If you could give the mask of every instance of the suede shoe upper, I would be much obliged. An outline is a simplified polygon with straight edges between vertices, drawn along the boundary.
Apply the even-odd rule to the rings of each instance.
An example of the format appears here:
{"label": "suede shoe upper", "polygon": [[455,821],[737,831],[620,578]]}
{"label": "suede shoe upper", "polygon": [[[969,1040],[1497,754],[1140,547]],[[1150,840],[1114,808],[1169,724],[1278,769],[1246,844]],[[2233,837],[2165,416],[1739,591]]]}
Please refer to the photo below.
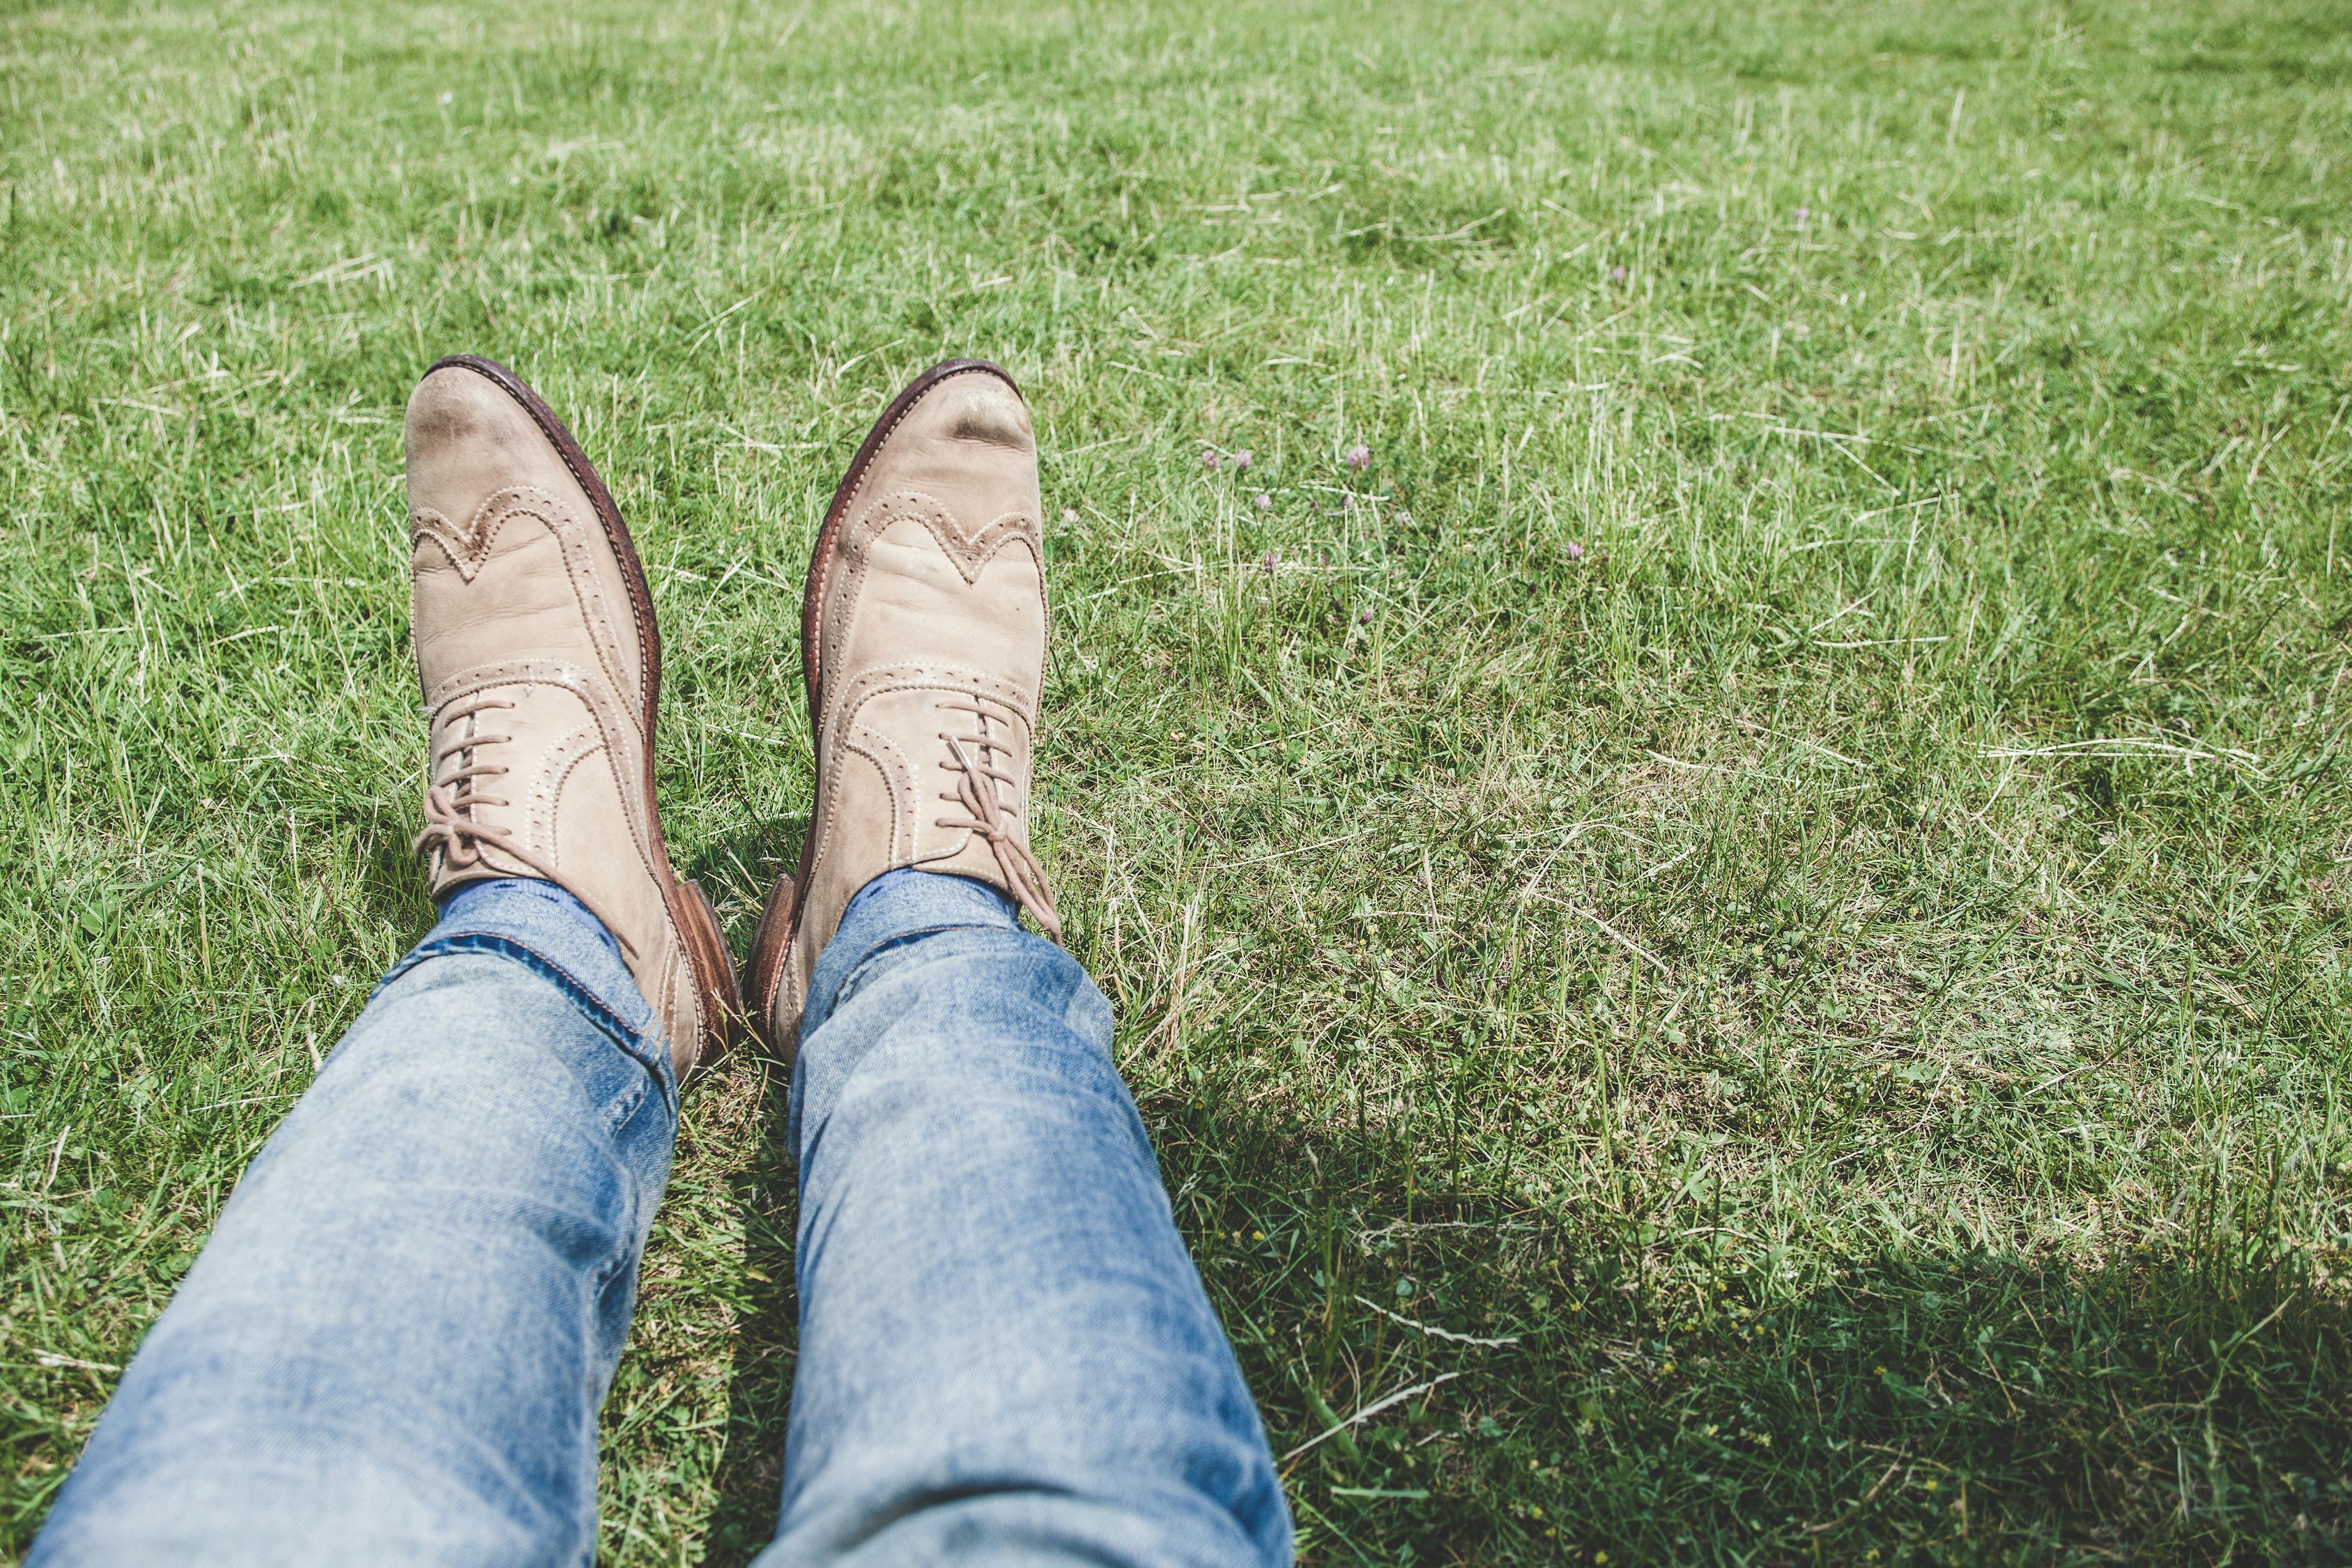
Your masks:
{"label": "suede shoe upper", "polygon": [[1059,920],[1029,843],[1034,739],[1046,652],[1047,622],[1035,444],[1026,408],[1008,375],[993,366],[968,361],[933,368],[894,402],[860,451],[819,533],[803,608],[803,658],[816,750],[816,796],[798,878],[777,888],[755,952],[751,1000],[780,1047],[793,1042],[815,958],[837,928],[849,900],[872,878],[900,866],[978,878],[1011,894],[1049,935],[1059,936]]}
{"label": "suede shoe upper", "polygon": [[554,880],[577,896],[611,930],[663,1028],[680,1076],[722,1037],[733,1004],[731,972],[706,900],[674,877],[652,795],[651,748],[660,649],[640,563],[604,485],[545,405],[500,366],[468,359],[442,363],[421,382],[409,403],[405,429],[411,536],[412,640],[430,725],[430,767],[418,850],[427,856],[433,894],[481,879],[517,875]]}

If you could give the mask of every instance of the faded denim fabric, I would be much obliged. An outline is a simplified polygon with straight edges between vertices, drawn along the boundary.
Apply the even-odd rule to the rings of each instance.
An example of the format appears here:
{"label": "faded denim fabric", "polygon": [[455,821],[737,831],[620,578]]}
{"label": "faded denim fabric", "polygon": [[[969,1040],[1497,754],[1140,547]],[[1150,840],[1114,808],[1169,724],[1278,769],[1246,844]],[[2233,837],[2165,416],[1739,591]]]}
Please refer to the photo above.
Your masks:
{"label": "faded denim fabric", "polygon": [[[594,1557],[597,1413],[625,1340],[639,1259],[669,1168],[678,1100],[667,1050],[608,932],[566,892],[542,881],[476,883],[446,900],[440,922],[392,973],[241,1181],[202,1256],[141,1348],[35,1545],[30,1564],[583,1564]],[[1019,927],[993,889],[960,879],[899,870],[862,889],[818,967],[796,1070],[791,1124],[803,1182],[798,1272],[803,1318],[779,1535],[762,1566],[855,1562],[1287,1563],[1289,1522],[1255,1411],[1173,1226],[1143,1129],[1108,1058],[1109,1008],[1070,957]]]}

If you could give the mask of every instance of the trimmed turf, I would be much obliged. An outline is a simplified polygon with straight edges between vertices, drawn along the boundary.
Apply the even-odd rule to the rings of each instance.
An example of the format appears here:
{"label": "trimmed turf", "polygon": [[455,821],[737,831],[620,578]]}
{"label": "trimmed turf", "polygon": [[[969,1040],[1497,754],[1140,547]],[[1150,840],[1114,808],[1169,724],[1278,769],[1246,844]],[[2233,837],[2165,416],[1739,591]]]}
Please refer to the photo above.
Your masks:
{"label": "trimmed turf", "polygon": [[[422,729],[406,656],[398,411],[432,357],[485,352],[531,376],[600,461],[646,550],[667,637],[661,785],[673,843],[744,942],[764,883],[796,853],[811,771],[795,651],[799,570],[839,467],[881,401],[932,358],[988,354],[1023,378],[1042,433],[1056,603],[1041,845],[1080,953],[1101,980],[1182,1222],[1273,1430],[1285,1467],[1308,1563],[2342,1561],[2352,1554],[2352,1079],[2347,1079],[2346,682],[2352,610],[2352,41],[2336,4],[1962,4],[817,6],[394,7],[254,3],[7,9],[0,24],[0,1556],[18,1551],[238,1173],[428,911],[411,860]],[[792,1368],[792,1186],[776,1156],[783,1080],[746,1053],[695,1089],[605,1432],[605,1561],[741,1563],[767,1536]]]}

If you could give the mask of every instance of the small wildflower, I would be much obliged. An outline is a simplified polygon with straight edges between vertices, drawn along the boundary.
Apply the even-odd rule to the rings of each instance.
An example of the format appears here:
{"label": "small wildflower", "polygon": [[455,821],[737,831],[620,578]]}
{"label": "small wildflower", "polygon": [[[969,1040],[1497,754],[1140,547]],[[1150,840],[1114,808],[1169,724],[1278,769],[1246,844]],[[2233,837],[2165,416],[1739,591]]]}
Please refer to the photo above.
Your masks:
{"label": "small wildflower", "polygon": [[1358,618],[1360,624],[1370,625],[1374,617],[1373,609],[1368,605],[1361,609],[1359,614]]}
{"label": "small wildflower", "polygon": [[1359,444],[1349,448],[1345,457],[1345,460],[1348,467],[1358,469],[1368,468],[1370,461],[1370,454],[1368,445]]}
{"label": "small wildflower", "polygon": [[1269,574],[1275,574],[1279,564],[1281,558],[1279,549],[1269,549],[1262,561],[1263,569]]}
{"label": "small wildflower", "polygon": [[1235,451],[1231,461],[1235,471],[1246,471],[1252,465],[1252,452],[1248,449],[1244,448]]}
{"label": "small wildflower", "polygon": [[1801,226],[1804,225],[1810,219],[1811,214],[1809,206],[1800,205],[1795,210],[1794,214],[1795,221]]}
{"label": "small wildflower", "polygon": [[1266,492],[1260,492],[1255,497],[1253,504],[1255,510],[1262,512],[1271,510],[1273,503],[1270,494]]}
{"label": "small wildflower", "polygon": [[1357,499],[1353,493],[1349,493],[1343,496],[1342,510],[1346,512],[1351,512],[1356,510]]}
{"label": "small wildflower", "polygon": [[1213,470],[1218,469],[1221,466],[1221,457],[1213,448],[1203,452],[1203,462],[1206,468]]}
{"label": "small wildflower", "polygon": [[1076,509],[1073,507],[1065,507],[1062,511],[1062,519],[1066,523],[1074,523],[1078,521],[1079,515]]}
{"label": "small wildflower", "polygon": [[1570,561],[1580,560],[1585,551],[1580,542],[1570,541],[1565,544],[1563,552]]}
{"label": "small wildflower", "polygon": [[1610,273],[1611,281],[1622,283],[1626,280],[1628,274],[1628,269],[1621,264],[1612,267]]}
{"label": "small wildflower", "polygon": [[454,91],[445,91],[440,95],[439,101],[444,107],[454,103]]}

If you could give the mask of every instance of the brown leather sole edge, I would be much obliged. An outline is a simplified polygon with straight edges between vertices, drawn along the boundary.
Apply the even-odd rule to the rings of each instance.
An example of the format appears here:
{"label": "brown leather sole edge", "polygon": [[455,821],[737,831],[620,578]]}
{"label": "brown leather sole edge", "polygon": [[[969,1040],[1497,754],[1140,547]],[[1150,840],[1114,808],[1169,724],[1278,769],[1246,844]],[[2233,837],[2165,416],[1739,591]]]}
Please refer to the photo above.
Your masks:
{"label": "brown leather sole edge", "polygon": [[758,999],[757,1014],[751,1022],[763,1040],[788,1063],[796,1051],[797,1039],[782,1037],[774,1026],[773,1012],[776,994],[789,954],[798,911],[797,889],[806,876],[806,857],[804,853],[799,875],[778,878],[769,891],[753,940],[746,968],[751,995]]}
{"label": "brown leather sole edge", "polygon": [[[945,380],[963,374],[992,374],[1021,397],[1020,386],[1009,372],[990,361],[972,359],[943,360],[922,372],[893,398],[871,426],[835,490],[812,546],[810,564],[805,574],[801,631],[804,684],[813,743],[816,742],[822,693],[816,630],[831,544],[879,447],[919,399]],[[754,939],[746,972],[748,988],[758,1005],[751,1025],[772,1047],[790,1060],[797,1041],[778,1038],[772,1017],[775,998],[800,917],[799,890],[807,885],[815,843],[814,817],[794,873],[772,886]]]}
{"label": "brown leather sole edge", "polygon": [[697,1042],[694,1067],[707,1066],[726,1051],[743,1023],[743,1007],[733,963],[712,904],[698,886],[678,880],[662,832],[656,785],[655,742],[661,662],[660,639],[648,583],[632,538],[608,488],[562,420],[520,376],[498,362],[475,354],[454,354],[435,361],[425,376],[448,367],[467,370],[493,383],[527,413],[555,448],[593,504],[621,566],[639,634],[645,736],[643,784],[648,806],[657,874],[663,882],[665,900],[683,938],[702,1005],[705,1037]]}

